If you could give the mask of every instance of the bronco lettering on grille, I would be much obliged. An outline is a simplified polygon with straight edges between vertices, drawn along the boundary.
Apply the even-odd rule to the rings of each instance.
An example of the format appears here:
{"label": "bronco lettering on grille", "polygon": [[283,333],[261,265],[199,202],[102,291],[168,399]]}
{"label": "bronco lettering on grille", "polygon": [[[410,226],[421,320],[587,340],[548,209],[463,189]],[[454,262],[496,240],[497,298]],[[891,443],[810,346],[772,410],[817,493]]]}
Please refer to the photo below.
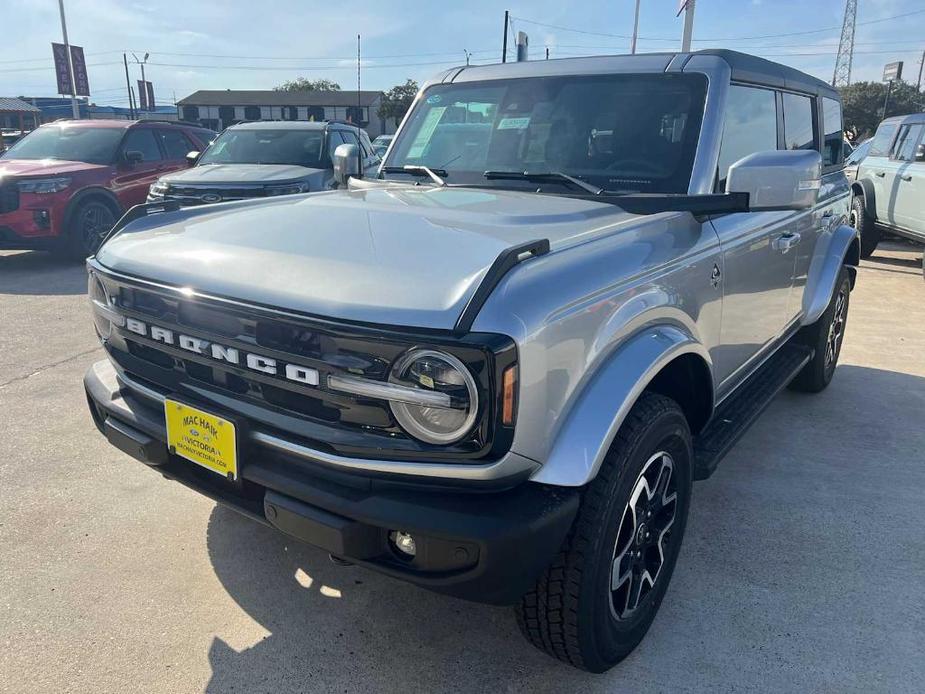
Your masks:
{"label": "bronco lettering on grille", "polygon": [[143,322],[134,318],[126,318],[126,326],[127,330],[157,342],[177,347],[195,354],[204,356],[266,374],[283,376],[288,380],[307,385],[315,386],[319,385],[319,373],[316,369],[292,363],[282,364],[276,359],[249,352],[242,352],[236,348],[199,338],[177,333],[172,330]]}

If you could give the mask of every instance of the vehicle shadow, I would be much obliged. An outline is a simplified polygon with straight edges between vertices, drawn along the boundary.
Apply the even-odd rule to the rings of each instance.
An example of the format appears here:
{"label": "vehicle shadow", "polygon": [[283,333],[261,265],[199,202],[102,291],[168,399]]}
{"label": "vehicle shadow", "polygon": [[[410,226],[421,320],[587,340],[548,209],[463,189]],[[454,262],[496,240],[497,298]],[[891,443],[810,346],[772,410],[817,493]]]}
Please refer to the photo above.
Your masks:
{"label": "vehicle shadow", "polygon": [[[226,591],[248,615],[270,632],[263,640],[238,652],[217,636],[208,650],[213,675],[205,691],[215,693],[233,691],[584,691],[710,691],[761,681],[767,689],[789,689],[794,670],[819,673],[809,689],[847,690],[869,681],[872,688],[901,689],[914,655],[915,634],[890,635],[925,584],[909,578],[925,556],[916,528],[901,522],[916,513],[925,490],[925,469],[920,465],[925,433],[917,414],[925,400],[925,377],[845,364],[839,367],[831,388],[817,396],[784,392],[733,450],[710,480],[697,484],[686,540],[673,582],[651,631],[636,652],[605,676],[594,676],[567,667],[534,650],[520,636],[511,611],[439,596],[361,568],[333,566],[325,554],[217,505],[209,520],[207,543],[213,569]],[[876,640],[883,647],[866,654],[851,644]],[[892,560],[902,565],[884,577],[879,568]],[[868,587],[879,580],[881,589],[872,597]],[[855,630],[851,639],[842,638],[846,625]],[[758,680],[740,679],[746,671]]]}
{"label": "vehicle shadow", "polygon": [[39,251],[24,251],[22,252],[0,253],[0,294],[17,295],[74,295],[86,293],[87,283],[85,267],[83,262],[62,258],[49,252]]}

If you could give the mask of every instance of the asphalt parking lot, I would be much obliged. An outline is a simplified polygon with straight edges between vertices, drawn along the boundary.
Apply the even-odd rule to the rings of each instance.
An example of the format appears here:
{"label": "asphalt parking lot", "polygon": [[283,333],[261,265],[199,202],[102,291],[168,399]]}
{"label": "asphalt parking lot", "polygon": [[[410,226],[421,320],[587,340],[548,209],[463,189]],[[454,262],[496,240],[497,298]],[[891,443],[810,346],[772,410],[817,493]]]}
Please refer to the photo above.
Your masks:
{"label": "asphalt parking lot", "polygon": [[696,486],[692,515],[678,567],[660,613],[643,645],[623,664],[600,677],[577,672],[548,659],[522,641],[510,611],[437,596],[362,569],[335,567],[323,553],[267,530],[154,473],[107,445],[90,423],[80,380],[86,368],[102,356],[90,324],[83,269],[38,253],[0,253],[0,692],[245,692],[532,691],[634,692],[685,691],[915,692],[925,691],[925,540],[921,520],[925,490],[925,294],[920,247],[889,241],[860,271],[840,366],[831,387],[818,397],[784,393],[726,459],[714,477]]}

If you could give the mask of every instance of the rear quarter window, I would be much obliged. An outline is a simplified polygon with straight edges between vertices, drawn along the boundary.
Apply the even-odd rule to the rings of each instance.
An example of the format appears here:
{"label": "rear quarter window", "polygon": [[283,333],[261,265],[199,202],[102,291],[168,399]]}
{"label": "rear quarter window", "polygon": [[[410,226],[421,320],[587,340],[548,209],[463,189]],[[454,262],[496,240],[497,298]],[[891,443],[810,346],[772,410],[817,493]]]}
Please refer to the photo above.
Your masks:
{"label": "rear quarter window", "polygon": [[841,104],[837,100],[823,97],[823,129],[824,133],[823,154],[823,166],[834,166],[841,165],[844,159],[842,112]]}

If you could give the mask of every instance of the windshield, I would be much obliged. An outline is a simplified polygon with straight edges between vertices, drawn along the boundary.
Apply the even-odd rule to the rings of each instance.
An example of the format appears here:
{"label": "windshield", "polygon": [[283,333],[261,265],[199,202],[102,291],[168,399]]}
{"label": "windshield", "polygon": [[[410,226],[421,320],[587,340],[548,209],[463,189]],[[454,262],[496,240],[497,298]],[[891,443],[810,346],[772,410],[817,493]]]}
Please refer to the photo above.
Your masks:
{"label": "windshield", "polygon": [[314,130],[299,129],[287,130],[270,129],[266,130],[230,129],[222,133],[208,148],[199,160],[199,164],[277,164],[296,165],[311,168],[330,168],[330,162],[323,147],[324,131],[320,129]]}
{"label": "windshield", "polygon": [[659,74],[544,77],[501,80],[480,83],[436,85],[427,90],[394,143],[386,167],[425,166],[445,171],[448,183],[478,183],[499,186],[536,188],[536,183],[484,178],[485,171],[561,172],[606,189],[669,193],[687,193],[704,106],[706,83],[704,76]]}
{"label": "windshield", "polygon": [[847,158],[846,163],[850,165],[859,163],[867,154],[870,148],[871,140],[867,140],[856,147]]}
{"label": "windshield", "polygon": [[48,126],[44,126],[35,130],[20,140],[2,155],[5,159],[55,159],[100,164],[108,164],[113,162],[117,148],[125,132],[124,128]]}

